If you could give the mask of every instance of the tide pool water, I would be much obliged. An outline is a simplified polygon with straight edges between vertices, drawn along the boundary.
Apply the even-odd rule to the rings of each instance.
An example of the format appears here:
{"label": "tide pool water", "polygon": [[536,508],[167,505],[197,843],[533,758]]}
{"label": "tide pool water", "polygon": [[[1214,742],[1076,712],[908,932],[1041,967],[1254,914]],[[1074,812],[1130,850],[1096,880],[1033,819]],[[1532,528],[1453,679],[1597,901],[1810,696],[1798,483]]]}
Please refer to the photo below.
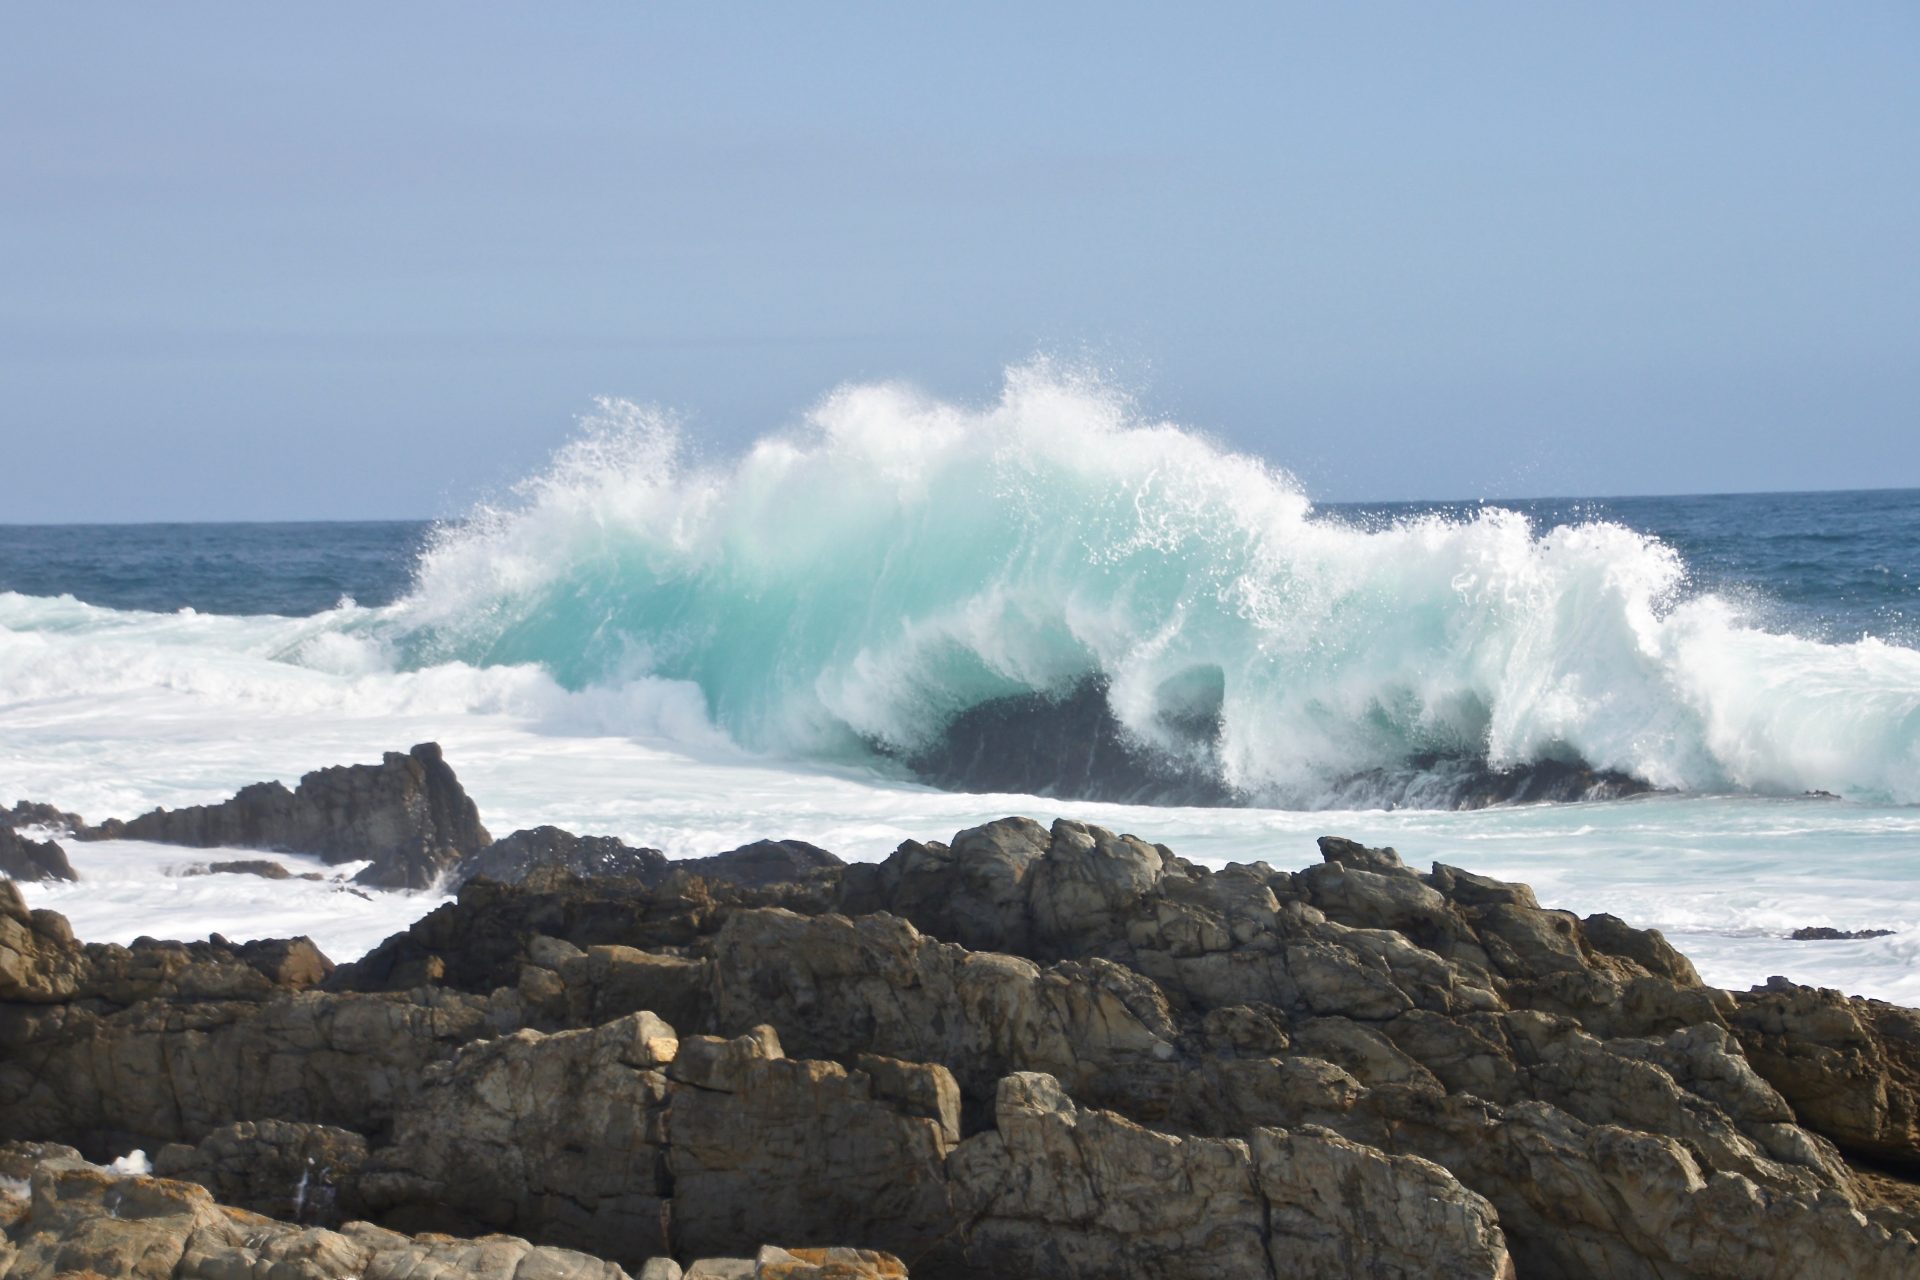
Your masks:
{"label": "tide pool water", "polygon": [[[888,385],[844,388],[803,427],[725,461],[700,461],[661,416],[615,404],[510,500],[449,524],[0,528],[0,801],[44,799],[94,819],[222,798],[241,785],[437,739],[496,834],[544,821],[694,856],[767,836],[801,837],[861,860],[1006,813],[1083,818],[1159,840],[1197,861],[1312,862],[1314,835],[1333,832],[1537,885],[1542,902],[1663,928],[1714,982],[1743,987],[1775,974],[1920,1004],[1920,492],[1561,501],[1452,507],[1317,508],[1283,472],[1171,424],[1139,420],[1122,396],[1032,367],[987,408],[948,406]],[[1145,744],[1180,753],[1196,709],[1218,727],[1206,761],[1260,806],[1240,809],[1151,808],[937,792],[907,781],[890,759],[936,738],[955,715],[992,697],[1060,690],[1101,678],[1116,718]],[[170,877],[183,856],[135,846],[75,846],[80,885],[30,890],[95,939],[216,931],[238,938],[289,932],[289,910],[338,959],[435,903],[431,895],[364,898],[323,885]],[[1562,759],[1632,774],[1668,792],[1625,801],[1458,812],[1370,808],[1351,780],[1439,757],[1507,766]],[[1896,929],[1894,937],[1858,942],[1790,942],[1798,925]]]}

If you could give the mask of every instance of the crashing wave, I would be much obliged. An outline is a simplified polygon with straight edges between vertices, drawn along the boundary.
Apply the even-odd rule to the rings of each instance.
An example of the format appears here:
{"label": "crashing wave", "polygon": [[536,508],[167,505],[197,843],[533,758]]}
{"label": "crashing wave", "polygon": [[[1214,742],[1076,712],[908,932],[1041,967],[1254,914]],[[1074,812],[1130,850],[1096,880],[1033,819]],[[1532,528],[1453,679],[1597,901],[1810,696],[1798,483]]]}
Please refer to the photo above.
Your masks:
{"label": "crashing wave", "polygon": [[[696,684],[716,724],[749,748],[785,755],[904,762],[940,784],[1195,802],[1464,804],[1654,788],[1796,792],[1819,789],[1900,802],[1920,801],[1920,653],[1870,639],[1839,646],[1746,627],[1731,602],[1688,592],[1681,559],[1659,540],[1604,520],[1541,529],[1501,508],[1367,525],[1318,513],[1290,476],[1172,424],[1147,420],[1111,387],[1040,364],[1013,370],[997,403],[969,410],[893,385],[849,386],[828,397],[801,426],[722,464],[693,460],[669,418],[614,401],[513,500],[445,531],[423,558],[416,591],[392,612],[410,662],[537,663],[574,689],[648,676]],[[980,733],[997,720],[1025,726],[1026,740]]]}
{"label": "crashing wave", "polygon": [[[1670,546],[1601,519],[1542,528],[1500,507],[1371,523],[1318,511],[1287,474],[1170,423],[1150,420],[1111,387],[1040,363],[1012,371],[996,403],[965,409],[892,384],[843,387],[794,428],[723,462],[698,459],[670,418],[610,401],[547,469],[433,539],[408,597],[379,610],[347,606],[302,620],[136,614],[26,597],[0,597],[0,694],[56,698],[74,685],[158,682],[280,704],[472,703],[611,730],[728,737],[753,752],[909,773],[942,786],[1161,803],[1466,806],[1538,799],[1602,798],[1645,788],[1836,795],[1920,804],[1920,652],[1871,638],[1837,645],[1750,626],[1738,603],[1694,590]],[[281,684],[219,650],[300,668]]]}

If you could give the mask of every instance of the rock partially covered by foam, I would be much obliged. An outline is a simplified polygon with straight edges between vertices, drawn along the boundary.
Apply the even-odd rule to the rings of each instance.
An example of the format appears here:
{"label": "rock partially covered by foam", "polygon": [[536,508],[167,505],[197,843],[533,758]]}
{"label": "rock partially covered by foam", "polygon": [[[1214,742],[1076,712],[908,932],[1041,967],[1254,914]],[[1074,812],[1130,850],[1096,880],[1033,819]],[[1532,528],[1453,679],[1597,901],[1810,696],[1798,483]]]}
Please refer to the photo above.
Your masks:
{"label": "rock partially covered by foam", "polygon": [[72,881],[76,878],[74,870],[64,850],[56,842],[31,839],[8,827],[0,826],[0,878],[31,882],[40,881]]}

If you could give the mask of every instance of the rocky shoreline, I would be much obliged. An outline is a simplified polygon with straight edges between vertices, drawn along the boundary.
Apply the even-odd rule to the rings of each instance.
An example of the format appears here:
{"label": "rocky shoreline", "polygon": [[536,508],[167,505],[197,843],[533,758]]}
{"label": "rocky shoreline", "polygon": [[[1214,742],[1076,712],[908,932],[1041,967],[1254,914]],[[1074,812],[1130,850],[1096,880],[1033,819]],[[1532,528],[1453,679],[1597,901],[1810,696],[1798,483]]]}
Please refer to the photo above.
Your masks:
{"label": "rocky shoreline", "polygon": [[[696,863],[550,827],[492,840],[437,749],[430,745],[215,805],[71,831],[370,859],[363,884],[460,881],[459,896],[356,961],[336,966],[307,941],[89,943],[0,885],[0,1276],[571,1278],[737,1275],[961,1277],[1890,1277],[1920,1274],[1920,1013],[1775,979],[1746,993],[1709,988],[1657,932],[1541,907],[1530,889],[1327,836],[1313,866],[1204,868],[1160,845],[1083,824],[1010,818],[857,865],[800,842],[767,841]],[[153,1155],[152,1176],[115,1174],[96,1165],[137,1148]]]}

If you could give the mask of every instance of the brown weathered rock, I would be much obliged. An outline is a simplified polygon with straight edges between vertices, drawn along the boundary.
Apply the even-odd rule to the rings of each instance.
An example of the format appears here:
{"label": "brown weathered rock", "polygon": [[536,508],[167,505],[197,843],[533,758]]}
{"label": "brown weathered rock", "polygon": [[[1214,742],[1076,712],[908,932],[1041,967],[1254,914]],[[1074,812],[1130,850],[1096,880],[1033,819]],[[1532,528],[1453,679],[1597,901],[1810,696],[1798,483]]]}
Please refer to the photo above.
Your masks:
{"label": "brown weathered rock", "polygon": [[1405,1157],[1391,1157],[1325,1133],[1259,1129],[1247,1140],[1175,1137],[1106,1113],[1079,1111],[1049,1075],[1016,1074],[1000,1082],[996,1130],[965,1142],[951,1160],[960,1208],[975,1223],[969,1233],[969,1261],[998,1275],[1149,1275],[1159,1277],[1260,1277],[1274,1275],[1416,1277],[1511,1277],[1504,1240],[1491,1207],[1437,1166]]}
{"label": "brown weathered rock", "polygon": [[1754,1070],[1782,1094],[1801,1122],[1833,1140],[1844,1151],[1920,1171],[1920,1012],[1773,978],[1763,987],[1735,995],[1732,1028]]}
{"label": "brown weathered rock", "polygon": [[436,1277],[482,1280],[628,1280],[619,1266],[573,1251],[538,1247],[503,1235],[477,1240],[406,1236],[357,1221],[337,1231],[292,1225],[217,1204],[204,1187],[148,1177],[121,1177],[67,1155],[47,1154],[31,1161],[31,1198],[0,1240],[0,1263],[11,1264],[3,1274],[18,1278],[67,1276],[125,1280],[335,1280],[348,1275],[370,1280]]}
{"label": "brown weathered rock", "polygon": [[[141,942],[130,948],[80,946],[57,918],[1,903],[0,1130],[76,1142],[99,1154],[174,1141],[161,1163],[264,1203],[326,1125],[341,1126],[338,1196],[391,1228],[511,1232],[640,1265],[750,1274],[767,1238],[891,1251],[923,1275],[1502,1275],[1509,1252],[1521,1275],[1896,1277],[1920,1263],[1920,1197],[1897,1173],[1915,1154],[1915,1014],[1780,983],[1739,997],[1709,988],[1657,933],[1541,907],[1529,888],[1328,838],[1319,864],[1291,874],[1261,863],[1209,871],[1148,842],[1077,823],[1012,819],[851,868],[803,858],[786,883],[745,884],[671,870],[656,883],[539,872],[513,887],[482,881],[363,960],[334,973],[308,948]],[[1841,1151],[1879,1163],[1867,1177]]]}

